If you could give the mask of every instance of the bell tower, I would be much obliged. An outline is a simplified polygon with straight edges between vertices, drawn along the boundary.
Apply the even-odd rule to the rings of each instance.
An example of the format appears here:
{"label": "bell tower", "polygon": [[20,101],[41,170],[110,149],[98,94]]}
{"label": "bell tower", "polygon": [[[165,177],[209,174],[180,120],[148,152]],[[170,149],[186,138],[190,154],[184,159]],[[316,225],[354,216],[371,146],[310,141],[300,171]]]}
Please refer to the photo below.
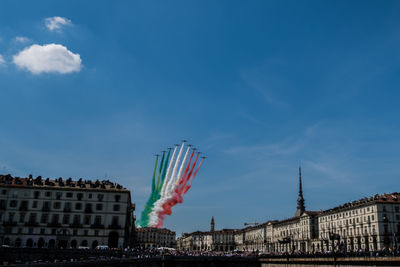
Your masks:
{"label": "bell tower", "polygon": [[215,228],[215,225],[214,218],[212,215],[210,227],[210,231],[213,232]]}

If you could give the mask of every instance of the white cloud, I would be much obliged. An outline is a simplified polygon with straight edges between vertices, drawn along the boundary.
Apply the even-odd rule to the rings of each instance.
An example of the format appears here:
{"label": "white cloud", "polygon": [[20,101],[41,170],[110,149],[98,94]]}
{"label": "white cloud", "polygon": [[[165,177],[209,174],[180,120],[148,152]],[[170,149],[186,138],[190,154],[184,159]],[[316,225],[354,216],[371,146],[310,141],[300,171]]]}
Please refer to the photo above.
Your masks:
{"label": "white cloud", "polygon": [[21,43],[25,43],[29,41],[29,38],[21,36],[17,36],[16,38],[15,36],[15,41]]}
{"label": "white cloud", "polygon": [[74,72],[79,72],[82,66],[81,63],[81,59],[79,54],[75,54],[70,51],[64,46],[57,44],[53,44],[39,45],[35,44],[29,47],[28,47],[21,51],[17,54],[13,56],[13,63],[17,65],[20,68],[28,70],[34,74],[47,73],[59,73],[64,74]]}
{"label": "white cloud", "polygon": [[50,17],[45,19],[45,26],[51,31],[60,31],[63,26],[64,26],[72,25],[72,23],[69,19],[57,16],[53,16],[55,17]]}
{"label": "white cloud", "polygon": [[4,57],[0,54],[0,65],[4,65],[5,63]]}

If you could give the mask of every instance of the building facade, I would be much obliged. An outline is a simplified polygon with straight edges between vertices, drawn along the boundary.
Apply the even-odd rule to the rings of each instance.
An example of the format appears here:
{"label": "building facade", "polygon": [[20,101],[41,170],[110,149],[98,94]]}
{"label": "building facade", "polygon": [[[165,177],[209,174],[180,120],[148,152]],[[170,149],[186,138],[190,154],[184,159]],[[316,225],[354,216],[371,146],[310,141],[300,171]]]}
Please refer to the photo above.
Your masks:
{"label": "building facade", "polygon": [[38,247],[75,248],[81,246],[94,248],[98,245],[106,245],[117,248],[125,247],[130,245],[134,222],[134,207],[131,203],[130,191],[120,185],[107,181],[85,181],[81,179],[74,181],[70,178],[64,180],[60,178],[54,180],[44,179],[39,176],[34,179],[31,175],[27,178],[12,177],[11,175],[0,175],[0,242],[5,245],[20,247]]}
{"label": "building facade", "polygon": [[400,193],[394,193],[390,194],[376,195],[375,196],[354,201],[322,212],[319,217],[319,228],[320,250],[325,251],[339,250],[343,251],[374,250],[379,250],[385,248],[389,248],[398,247],[400,243]]}
{"label": "building facade", "polygon": [[291,253],[298,252],[302,253],[336,251],[348,252],[353,251],[372,251],[386,249],[397,249],[400,245],[400,193],[383,194],[350,202],[334,208],[323,211],[306,211],[302,185],[301,168],[299,168],[299,189],[297,201],[297,208],[294,216],[284,220],[269,221],[255,226],[221,232],[219,236],[215,236],[218,231],[214,231],[214,217],[212,221],[211,226],[212,231],[206,232],[199,231],[184,235],[178,240],[182,248],[190,250],[212,250],[225,251],[230,250],[251,251],[265,253]]}
{"label": "building facade", "polygon": [[212,217],[210,227],[210,231],[199,231],[191,233],[186,233],[181,236],[177,241],[177,245],[178,249],[184,250],[199,251],[231,251],[235,249],[235,230],[229,229],[215,230],[215,224],[214,217]]}
{"label": "building facade", "polygon": [[152,247],[163,247],[176,248],[176,233],[168,229],[162,228],[163,229],[148,227],[141,228],[136,228],[136,240],[135,245],[141,247],[145,248]]}

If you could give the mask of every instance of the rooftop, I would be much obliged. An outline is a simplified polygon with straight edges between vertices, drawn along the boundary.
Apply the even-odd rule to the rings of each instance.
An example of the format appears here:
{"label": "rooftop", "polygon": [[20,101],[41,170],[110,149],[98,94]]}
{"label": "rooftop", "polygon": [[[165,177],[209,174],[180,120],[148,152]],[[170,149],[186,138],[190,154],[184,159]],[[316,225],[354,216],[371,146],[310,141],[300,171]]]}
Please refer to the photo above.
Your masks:
{"label": "rooftop", "polygon": [[121,185],[112,182],[108,180],[97,181],[85,180],[81,179],[73,181],[71,177],[67,179],[59,178],[54,180],[49,178],[43,179],[40,175],[34,178],[30,174],[28,178],[14,177],[9,174],[5,175],[0,175],[0,187],[10,187],[33,188],[63,189],[86,190],[92,190],[97,191],[101,190],[122,191],[129,191]]}
{"label": "rooftop", "polygon": [[394,193],[384,194],[377,194],[371,197],[366,197],[355,201],[349,202],[339,206],[323,211],[322,210],[322,215],[332,213],[343,210],[351,209],[355,207],[362,206],[369,204],[380,203],[399,203],[400,205],[400,193],[396,192],[392,192]]}
{"label": "rooftop", "polygon": [[165,228],[161,228],[147,227],[143,227],[139,228],[136,228],[136,231],[139,232],[155,232],[166,233],[170,233],[175,234],[175,232]]}

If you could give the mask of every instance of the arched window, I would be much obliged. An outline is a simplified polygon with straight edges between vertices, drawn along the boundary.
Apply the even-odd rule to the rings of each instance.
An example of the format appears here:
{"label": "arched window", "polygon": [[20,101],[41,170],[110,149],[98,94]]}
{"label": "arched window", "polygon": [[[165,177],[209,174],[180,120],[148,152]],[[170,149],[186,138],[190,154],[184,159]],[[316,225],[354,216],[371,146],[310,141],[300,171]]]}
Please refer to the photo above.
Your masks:
{"label": "arched window", "polygon": [[44,242],[45,243],[43,238],[39,238],[37,245],[38,248],[42,248],[44,246]]}
{"label": "arched window", "polygon": [[15,242],[15,247],[21,247],[22,242],[20,238],[17,238]]}
{"label": "arched window", "polygon": [[99,244],[97,240],[94,240],[92,243],[92,249],[95,249]]}
{"label": "arched window", "polygon": [[31,247],[29,248],[33,247],[33,241],[30,237],[26,242],[26,247]]}
{"label": "arched window", "polygon": [[71,243],[71,248],[76,248],[77,246],[77,241],[76,240],[72,240]]}
{"label": "arched window", "polygon": [[52,239],[49,241],[48,248],[54,248],[55,246],[55,241],[56,240]]}

